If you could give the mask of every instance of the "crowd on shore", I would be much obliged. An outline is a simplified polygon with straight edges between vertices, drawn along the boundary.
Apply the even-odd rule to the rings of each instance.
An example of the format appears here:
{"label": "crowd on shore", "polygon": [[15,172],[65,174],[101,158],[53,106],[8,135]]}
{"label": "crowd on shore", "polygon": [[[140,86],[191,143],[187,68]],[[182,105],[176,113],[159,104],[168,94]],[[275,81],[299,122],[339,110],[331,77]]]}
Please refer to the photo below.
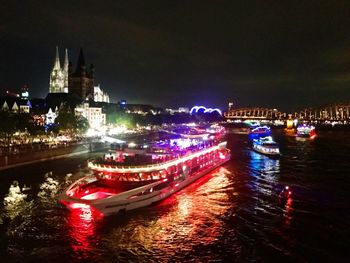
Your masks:
{"label": "crowd on shore", "polygon": [[3,143],[0,147],[0,156],[7,155],[14,155],[33,152],[53,149],[58,148],[67,147],[73,145],[84,143],[88,142],[85,138],[79,137],[75,137],[77,138],[72,138],[68,140],[47,140],[43,139],[30,142],[20,141],[16,140],[9,143],[7,145]]}

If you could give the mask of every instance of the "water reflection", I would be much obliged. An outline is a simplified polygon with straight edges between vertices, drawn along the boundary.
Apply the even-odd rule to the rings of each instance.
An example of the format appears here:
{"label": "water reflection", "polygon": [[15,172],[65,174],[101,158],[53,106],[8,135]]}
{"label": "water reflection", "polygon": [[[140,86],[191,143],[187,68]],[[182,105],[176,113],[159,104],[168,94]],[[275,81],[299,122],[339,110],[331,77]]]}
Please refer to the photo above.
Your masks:
{"label": "water reflection", "polygon": [[59,182],[52,177],[48,176],[51,175],[52,175],[52,171],[51,173],[45,175],[45,181],[39,185],[40,190],[37,195],[39,197],[43,200],[46,200],[47,202],[47,198],[56,198],[59,192]]}
{"label": "water reflection", "polygon": [[67,212],[66,223],[67,223],[68,235],[72,249],[76,254],[78,259],[83,259],[88,257],[99,240],[99,236],[96,231],[98,225],[102,219],[102,214],[92,208],[88,205],[84,205],[80,207]]}
{"label": "water reflection", "polygon": [[[289,226],[291,224],[293,217],[292,213],[293,209],[292,207],[293,203],[292,199],[292,195],[284,196],[281,197],[280,194],[281,189],[284,190],[284,185],[281,186],[279,181],[280,173],[280,159],[272,159],[266,156],[257,153],[251,150],[250,155],[250,172],[254,179],[251,181],[251,185],[254,190],[254,195],[258,197],[255,201],[254,209],[262,211],[262,216],[266,216],[267,218],[281,215],[284,221],[285,226]],[[278,214],[278,209],[276,209],[276,204],[280,203],[280,211]],[[273,200],[277,200],[274,203]]]}
{"label": "water reflection", "polygon": [[275,181],[280,172],[280,160],[278,159],[273,159],[253,151],[250,151],[250,161],[249,165],[251,175],[256,176],[262,176],[267,179],[273,181]]}
{"label": "water reflection", "polygon": [[290,226],[291,223],[293,218],[292,213],[293,209],[292,207],[293,201],[291,197],[289,197],[286,201],[284,207],[283,215],[284,217],[284,223],[286,226]]}
{"label": "water reflection", "polygon": [[12,220],[17,217],[21,216],[25,216],[26,217],[30,215],[31,209],[33,206],[33,201],[26,201],[27,195],[28,194],[23,193],[19,185],[18,181],[13,181],[9,188],[9,192],[4,199],[3,205],[4,203],[5,216],[11,219]]}
{"label": "water reflection", "polygon": [[111,234],[111,238],[117,236],[113,243],[114,249],[123,249],[131,252],[137,250],[138,255],[152,251],[159,251],[156,262],[172,259],[176,261],[175,254],[181,251],[181,258],[186,254],[190,255],[196,247],[205,245],[208,246],[216,243],[224,231],[225,224],[222,217],[232,205],[229,200],[229,196],[227,191],[232,190],[232,186],[227,176],[230,172],[223,168],[221,168],[200,179],[181,191],[164,200],[159,205],[148,207],[144,214],[152,214],[152,219],[147,220],[147,224],[140,224],[139,219],[133,218],[127,224],[127,226],[121,226],[127,233],[121,234],[121,228],[114,229]]}
{"label": "water reflection", "polygon": [[[229,206],[228,202],[229,198],[224,189],[226,189],[229,184],[229,180],[225,174],[229,172],[223,168],[209,175],[208,174],[209,181],[202,180],[170,198],[163,203],[171,203],[172,209],[170,212],[163,215],[157,220],[157,224],[162,230],[162,234],[155,237],[158,242],[162,243],[172,237],[187,237],[196,236],[195,243],[205,242],[206,244],[214,242],[220,233],[221,221],[217,216],[224,214]],[[198,235],[204,225],[207,225],[209,231]]]}

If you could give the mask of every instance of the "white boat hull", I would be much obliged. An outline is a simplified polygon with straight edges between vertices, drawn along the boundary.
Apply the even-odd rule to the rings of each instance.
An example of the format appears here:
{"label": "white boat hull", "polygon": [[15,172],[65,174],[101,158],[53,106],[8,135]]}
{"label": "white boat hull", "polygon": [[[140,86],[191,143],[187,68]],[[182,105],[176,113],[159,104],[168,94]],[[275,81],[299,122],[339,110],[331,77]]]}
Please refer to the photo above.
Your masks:
{"label": "white boat hull", "polygon": [[279,153],[275,152],[270,152],[266,151],[262,148],[257,146],[258,145],[253,144],[253,150],[257,152],[258,153],[266,155],[272,157],[276,157],[280,156],[280,153],[278,152]]}
{"label": "white boat hull", "polygon": [[[152,191],[149,193],[137,196],[139,194],[143,192],[148,191],[154,187],[162,183],[162,181],[157,182],[124,192],[118,194],[112,195],[106,198],[93,200],[84,200],[72,197],[66,194],[72,186],[63,192],[60,198],[60,202],[87,205],[94,207],[105,215],[109,215],[124,211],[134,210],[135,209],[148,206],[152,204],[160,201],[166,198],[190,184],[206,174],[211,171],[215,169],[225,163],[230,159],[230,154],[228,154],[225,159],[222,160],[213,166],[206,169],[193,175],[188,176],[182,181],[176,182],[172,185],[157,191]],[[70,208],[69,204],[67,207]]]}

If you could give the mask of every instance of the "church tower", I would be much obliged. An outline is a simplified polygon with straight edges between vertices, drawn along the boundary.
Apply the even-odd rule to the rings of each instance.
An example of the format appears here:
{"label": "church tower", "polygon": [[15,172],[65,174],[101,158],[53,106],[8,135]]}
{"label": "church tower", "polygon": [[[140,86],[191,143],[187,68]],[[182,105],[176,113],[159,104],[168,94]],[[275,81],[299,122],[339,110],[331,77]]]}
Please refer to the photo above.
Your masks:
{"label": "church tower", "polygon": [[[50,93],[61,93],[68,92],[68,89],[65,92],[65,68],[67,68],[67,73],[68,71],[68,64],[67,62],[67,67],[65,62],[63,69],[60,65],[60,64],[58,47],[56,45],[56,55],[53,68],[50,75],[49,92]],[[66,52],[66,57],[67,55],[68,56],[67,51]],[[67,82],[67,86],[68,88],[68,83]],[[67,57],[67,61],[68,61],[68,57]]]}
{"label": "church tower", "polygon": [[69,93],[74,94],[85,100],[92,99],[94,98],[94,68],[92,64],[89,70],[86,67],[85,60],[82,48],[81,47],[80,51],[77,64],[76,69],[74,73],[72,71],[72,66],[70,66],[69,83],[68,81],[69,87]]}

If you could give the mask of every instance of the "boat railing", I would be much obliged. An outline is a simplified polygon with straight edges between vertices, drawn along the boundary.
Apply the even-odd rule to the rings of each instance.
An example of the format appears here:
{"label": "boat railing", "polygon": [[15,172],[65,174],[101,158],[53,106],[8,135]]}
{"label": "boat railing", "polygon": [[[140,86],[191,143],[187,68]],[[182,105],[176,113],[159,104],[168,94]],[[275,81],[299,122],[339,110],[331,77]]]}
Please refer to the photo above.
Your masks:
{"label": "boat railing", "polygon": [[[121,166],[113,164],[104,164],[98,163],[94,160],[89,160],[89,164],[90,163],[96,168],[111,169],[115,168],[122,169],[129,169],[127,170],[133,169],[137,169],[141,168],[145,169],[150,168],[155,168],[163,166],[166,166],[167,164],[171,164],[175,161],[179,160],[187,155],[181,155],[177,157],[172,159],[165,162],[152,164],[139,166],[135,165]],[[215,147],[220,147],[225,142],[219,144]],[[213,147],[207,148],[209,149],[216,146],[211,146]]]}
{"label": "boat railing", "polygon": [[136,165],[122,166],[111,164],[112,165],[104,164],[97,163],[93,160],[88,161],[94,164],[94,166],[96,166],[102,168],[114,168],[116,167],[120,169],[134,169],[142,167],[143,168],[153,168],[161,166],[166,164],[169,163],[173,162],[173,161],[181,159],[183,156],[179,156],[179,157],[166,161],[167,162],[153,164],[147,165],[138,166]]}

